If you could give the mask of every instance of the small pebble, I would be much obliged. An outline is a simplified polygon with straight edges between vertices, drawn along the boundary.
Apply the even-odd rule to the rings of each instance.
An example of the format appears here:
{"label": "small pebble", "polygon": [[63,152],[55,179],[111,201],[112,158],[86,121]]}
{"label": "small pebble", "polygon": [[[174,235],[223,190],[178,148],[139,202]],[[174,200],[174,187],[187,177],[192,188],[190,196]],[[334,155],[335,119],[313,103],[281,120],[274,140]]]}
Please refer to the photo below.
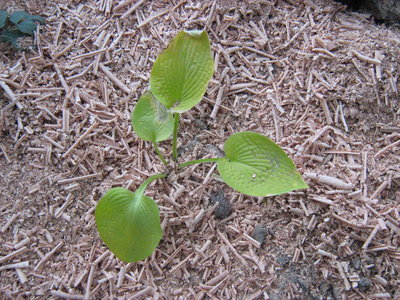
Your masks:
{"label": "small pebble", "polygon": [[266,228],[262,225],[256,225],[252,235],[252,239],[253,238],[259,242],[261,244],[263,244],[265,240],[265,238],[268,232],[267,228]]}
{"label": "small pebble", "polygon": [[195,138],[188,143],[184,145],[183,145],[177,149],[177,152],[180,157],[182,155],[189,151],[190,152],[192,152],[195,147],[200,144],[197,139],[198,138]]}
{"label": "small pebble", "polygon": [[219,192],[212,194],[210,198],[211,205],[213,205],[218,202],[218,206],[214,209],[214,214],[216,218],[223,219],[227,217],[231,214],[231,203],[226,199],[225,198],[223,191],[219,191]]}
{"label": "small pebble", "polygon": [[361,277],[359,283],[358,281],[358,286],[361,291],[367,291],[370,287],[372,284],[370,280],[366,277]]}
{"label": "small pebble", "polygon": [[281,298],[278,294],[271,292],[273,293],[269,293],[269,299],[272,300],[280,300]]}
{"label": "small pebble", "polygon": [[194,123],[196,126],[196,128],[198,128],[202,130],[208,130],[208,127],[206,123],[200,120],[196,119],[195,118]]}
{"label": "small pebble", "polygon": [[351,261],[353,266],[356,270],[360,270],[362,263],[360,258],[358,257],[356,257]]}
{"label": "small pebble", "polygon": [[[276,260],[280,265],[283,269],[284,268],[288,266],[290,262],[290,258],[285,256],[280,256],[282,257],[278,257]],[[297,279],[297,276],[296,277]]]}

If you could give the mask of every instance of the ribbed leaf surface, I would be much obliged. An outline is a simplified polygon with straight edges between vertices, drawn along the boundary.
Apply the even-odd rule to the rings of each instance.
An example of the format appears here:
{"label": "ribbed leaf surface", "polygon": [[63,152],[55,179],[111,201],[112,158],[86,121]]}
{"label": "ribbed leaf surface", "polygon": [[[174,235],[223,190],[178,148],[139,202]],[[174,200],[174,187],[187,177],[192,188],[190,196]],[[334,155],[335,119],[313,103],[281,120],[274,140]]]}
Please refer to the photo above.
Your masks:
{"label": "ribbed leaf surface", "polygon": [[159,142],[168,139],[172,135],[174,122],[172,113],[168,112],[165,106],[156,99],[149,90],[140,97],[140,98],[132,114],[131,122],[134,130],[139,137],[144,140],[154,142]]}
{"label": "ribbed leaf surface", "polygon": [[282,194],[297,189],[308,188],[292,161],[279,146],[266,137],[254,132],[240,132],[229,137],[224,146],[225,158],[221,158],[217,163],[220,174],[223,179],[229,186],[242,193],[254,196],[269,196]]}
{"label": "ribbed leaf surface", "polygon": [[152,69],[150,79],[150,87],[155,97],[169,109],[174,112],[183,112],[188,110],[200,102],[207,88],[208,83],[212,76],[213,72],[213,61],[210,49],[210,43],[206,31],[181,31],[170,43],[167,49],[161,54],[157,58]]}
{"label": "ribbed leaf surface", "polygon": [[97,228],[101,238],[111,251],[121,260],[125,262],[135,262],[144,259],[152,254],[162,237],[162,232],[158,207],[154,200],[143,195],[144,187],[135,193],[123,188],[113,188],[104,195],[99,202],[96,208],[95,215]]}

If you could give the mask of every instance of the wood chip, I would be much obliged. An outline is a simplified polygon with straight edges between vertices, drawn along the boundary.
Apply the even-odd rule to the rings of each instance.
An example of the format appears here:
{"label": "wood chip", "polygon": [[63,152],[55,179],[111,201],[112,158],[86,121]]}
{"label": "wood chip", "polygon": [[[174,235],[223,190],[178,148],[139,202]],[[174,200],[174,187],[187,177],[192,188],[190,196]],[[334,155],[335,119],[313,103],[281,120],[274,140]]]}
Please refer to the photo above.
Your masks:
{"label": "wood chip", "polygon": [[101,63],[100,62],[99,67],[112,82],[127,94],[130,94],[131,90],[120,80],[105,66]]}
{"label": "wood chip", "polygon": [[62,247],[64,243],[63,242],[59,242],[56,246],[41,259],[36,266],[35,265],[34,271],[37,271],[41,269],[46,261],[48,261],[50,257],[54,255],[55,253],[56,252]]}
{"label": "wood chip", "polygon": [[25,268],[29,267],[29,261],[25,261],[23,262],[15,263],[2,266],[0,266],[0,271],[6,270],[9,269],[16,269]]}
{"label": "wood chip", "polygon": [[0,231],[3,233],[5,233],[12,223],[19,217],[21,213],[15,213],[17,214],[13,214],[8,220],[1,228]]}
{"label": "wood chip", "polygon": [[102,173],[100,172],[92,174],[91,174],[75,177],[73,178],[61,179],[57,181],[60,184],[66,184],[74,182],[79,181],[85,180],[98,177],[102,175]]}
{"label": "wood chip", "polygon": [[76,141],[62,156],[62,158],[63,158],[67,157],[76,146],[89,135],[92,131],[99,123],[97,122],[95,122],[79,137]]}
{"label": "wood chip", "polygon": [[340,179],[333,177],[325,175],[323,175],[311,172],[306,172],[304,175],[305,177],[310,179],[315,180],[320,183],[323,184],[329,185],[337,188],[345,190],[349,190],[353,189],[354,185],[350,183],[348,183]]}
{"label": "wood chip", "polygon": [[12,252],[5,256],[1,257],[0,258],[0,263],[2,263],[17,256],[22,253],[26,251],[24,250],[27,250],[27,247],[25,246],[23,247],[22,247]]}
{"label": "wood chip", "polygon": [[399,140],[385,147],[376,153],[374,156],[376,158],[380,156],[384,153],[390,149],[395,147],[396,146],[400,144],[400,138]]}
{"label": "wood chip", "polygon": [[347,291],[351,289],[351,286],[348,280],[348,279],[345,274],[342,266],[340,262],[338,260],[337,263],[337,267],[339,274],[342,278],[345,286],[345,290]]}
{"label": "wood chip", "polygon": [[[399,261],[400,209],[398,201],[400,128],[398,123],[399,69],[399,33],[390,26],[383,27],[364,15],[346,11],[337,2],[289,1],[188,1],[101,0],[56,2],[28,1],[30,11],[46,16],[46,25],[36,28],[34,50],[0,53],[0,225],[0,271],[4,298],[83,299],[123,298],[224,299],[267,299],[277,295],[292,299],[304,299],[303,280],[313,295],[327,294],[319,282],[334,283],[339,298],[347,299],[396,297],[393,287],[400,286],[400,280],[395,271]],[[214,58],[214,76],[201,102],[181,116],[179,140],[180,163],[193,159],[222,155],[224,141],[235,132],[256,131],[279,142],[300,170],[311,187],[267,200],[241,194],[224,184],[216,171],[216,165],[201,164],[170,172],[159,162],[151,144],[140,139],[131,127],[131,114],[137,100],[149,86],[150,73],[155,60],[180,29],[197,29],[208,31]],[[171,173],[169,180],[159,181],[146,189],[146,195],[155,200],[160,210],[163,238],[152,255],[144,261],[127,264],[117,259],[96,234],[95,209],[100,198],[111,187],[124,187],[133,191],[150,175],[165,171]],[[297,272],[298,283],[291,282],[284,276],[289,269],[277,262],[277,256],[287,257],[295,268],[312,260],[316,279],[309,281],[305,273]],[[210,194],[223,191],[235,211],[223,220],[213,217],[215,206],[208,203]],[[265,229],[265,241],[262,245],[250,235],[256,227]],[[353,258],[375,258],[359,270]],[[170,140],[158,145],[168,158],[171,154]],[[23,1],[10,0],[9,7],[18,8]],[[372,283],[367,290],[361,287],[368,279]],[[68,234],[68,245],[59,245]],[[198,274],[194,285],[188,281]]]}
{"label": "wood chip", "polygon": [[372,64],[381,64],[381,61],[377,59],[372,58],[365,56],[354,50],[351,50],[352,54],[358,58],[359,59],[365,62]]}

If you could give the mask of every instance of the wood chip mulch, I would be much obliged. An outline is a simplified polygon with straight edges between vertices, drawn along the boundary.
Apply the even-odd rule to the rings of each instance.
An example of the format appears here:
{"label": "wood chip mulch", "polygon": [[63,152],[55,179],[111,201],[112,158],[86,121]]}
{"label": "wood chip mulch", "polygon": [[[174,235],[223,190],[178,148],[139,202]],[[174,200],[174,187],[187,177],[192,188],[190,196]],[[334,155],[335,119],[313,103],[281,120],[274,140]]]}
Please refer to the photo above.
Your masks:
{"label": "wood chip mulch", "polygon": [[[102,0],[84,1],[25,1],[11,0],[0,4],[0,9],[23,10],[45,17],[46,25],[40,27],[35,38],[37,49],[18,51],[5,44],[0,45],[0,299],[355,299],[400,299],[400,222],[400,121],[399,117],[400,29],[395,26],[378,25],[367,15],[347,11],[344,6],[332,1],[255,1],[189,1]],[[180,29],[204,29],[210,34],[215,62],[215,73],[203,101],[181,117],[179,140],[181,161],[221,155],[225,138],[236,132],[250,130],[264,134],[278,143],[294,161],[311,188],[269,198],[251,197],[235,192],[222,182],[213,163],[191,166],[151,185],[146,193],[159,203],[164,236],[154,255],[142,262],[126,264],[116,259],[98,237],[93,213],[97,202],[109,187],[120,186],[134,190],[150,175],[165,171],[151,145],[140,140],[131,129],[130,115],[138,98],[148,87],[149,73],[156,57]],[[169,141],[160,144],[160,150],[169,156],[172,149]],[[216,208],[221,200],[227,207],[227,214]]]}

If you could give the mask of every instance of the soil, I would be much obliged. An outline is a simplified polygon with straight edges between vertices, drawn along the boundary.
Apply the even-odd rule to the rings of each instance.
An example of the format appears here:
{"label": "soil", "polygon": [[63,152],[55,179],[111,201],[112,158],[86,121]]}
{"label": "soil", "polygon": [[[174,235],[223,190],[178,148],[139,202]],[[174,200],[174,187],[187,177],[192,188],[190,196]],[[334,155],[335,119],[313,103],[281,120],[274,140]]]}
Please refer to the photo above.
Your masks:
{"label": "soil", "polygon": [[[335,1],[160,1],[69,1],[11,0],[0,4],[0,9],[25,10],[45,18],[47,23],[38,29],[35,39],[37,46],[25,51],[12,49],[10,45],[0,43],[0,299],[324,299],[356,299],[399,298],[400,224],[400,123],[399,114],[400,32],[398,27],[376,24],[369,15],[349,11]],[[255,131],[272,138],[291,158],[311,188],[272,197],[252,197],[235,192],[222,182],[213,163],[191,166],[151,185],[145,193],[159,204],[164,235],[155,253],[144,261],[127,264],[120,261],[105,247],[97,233],[93,212],[99,199],[110,187],[121,186],[134,190],[150,175],[166,171],[150,144],[139,139],[131,128],[130,115],[138,98],[148,87],[149,74],[154,60],[179,30],[204,28],[209,33],[215,61],[215,73],[202,102],[181,117],[179,137],[180,161],[221,156],[225,139],[237,131]],[[160,149],[168,158],[171,153],[170,141],[160,143]],[[226,209],[216,211],[216,195],[225,201]],[[222,95],[220,107],[216,103],[218,94]]]}

